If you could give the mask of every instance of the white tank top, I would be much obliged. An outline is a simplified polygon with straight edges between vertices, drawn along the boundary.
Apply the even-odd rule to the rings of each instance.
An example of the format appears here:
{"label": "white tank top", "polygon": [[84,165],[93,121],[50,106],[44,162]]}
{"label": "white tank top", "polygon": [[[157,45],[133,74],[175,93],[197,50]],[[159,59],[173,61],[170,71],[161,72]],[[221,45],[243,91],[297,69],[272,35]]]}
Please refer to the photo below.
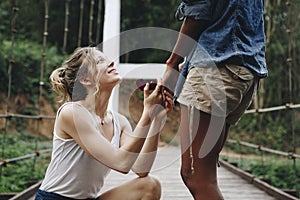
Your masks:
{"label": "white tank top", "polygon": [[[63,139],[56,135],[56,125],[54,125],[53,147],[52,158],[46,172],[45,177],[39,189],[49,192],[53,192],[67,197],[79,199],[91,198],[95,198],[100,195],[100,191],[104,183],[104,179],[110,171],[110,168],[104,165],[100,162],[94,159],[79,146],[74,139]],[[111,142],[115,148],[119,148],[120,138],[120,130],[117,116],[112,111],[114,130],[114,135]],[[69,102],[62,105],[57,112],[56,120],[59,113],[63,106],[69,103],[74,103],[76,102]],[[98,128],[95,120],[95,128]],[[83,107],[80,103],[76,103],[77,104]]]}

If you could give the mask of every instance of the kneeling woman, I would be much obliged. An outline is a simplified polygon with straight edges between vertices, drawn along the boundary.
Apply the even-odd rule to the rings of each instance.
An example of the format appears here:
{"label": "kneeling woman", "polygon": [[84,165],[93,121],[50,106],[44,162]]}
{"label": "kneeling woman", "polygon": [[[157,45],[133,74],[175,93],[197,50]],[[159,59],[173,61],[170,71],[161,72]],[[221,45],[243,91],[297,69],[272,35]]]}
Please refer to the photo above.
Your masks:
{"label": "kneeling woman", "polygon": [[[119,113],[115,113],[108,109],[108,103],[113,89],[121,80],[112,61],[108,60],[104,54],[95,47],[77,48],[69,59],[64,62],[61,67],[53,71],[50,78],[54,90],[62,94],[64,104],[58,109],[54,129],[52,158],[43,181],[36,195],[36,200],[91,199],[123,200],[146,199],[160,199],[161,187],[157,179],[148,175],[156,155],[159,133],[166,114],[172,107],[172,97],[165,91],[161,92],[162,88],[159,84],[151,94],[148,83],[144,88],[144,108],[140,119],[133,132],[127,119]],[[139,177],[101,194],[105,178],[111,169],[127,174],[132,169]]]}

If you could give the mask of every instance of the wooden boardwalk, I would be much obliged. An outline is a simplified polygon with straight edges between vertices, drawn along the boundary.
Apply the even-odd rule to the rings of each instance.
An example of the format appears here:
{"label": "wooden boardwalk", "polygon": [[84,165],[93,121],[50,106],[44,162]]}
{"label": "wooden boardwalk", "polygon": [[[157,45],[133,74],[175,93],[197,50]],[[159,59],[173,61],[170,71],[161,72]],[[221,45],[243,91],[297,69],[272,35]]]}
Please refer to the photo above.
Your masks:
{"label": "wooden boardwalk", "polygon": [[[182,181],[179,173],[180,171],[180,149],[177,147],[161,147],[158,152],[157,158],[154,164],[153,168],[153,172],[151,174],[159,178],[162,184],[162,200],[191,200],[193,199],[185,186]],[[225,199],[228,200],[274,200],[276,199],[247,181],[243,179],[239,176],[229,171],[223,167],[219,167],[218,170],[218,174],[220,187]],[[136,177],[136,175],[132,173],[125,175],[112,171],[107,177],[103,191],[107,190],[121,183]]]}
{"label": "wooden boardwalk", "polygon": [[[286,194],[276,188],[270,189],[268,185],[253,176],[245,176],[244,172],[240,170],[238,173],[247,179],[244,179],[235,173],[231,172],[230,168],[227,163],[221,162],[222,166],[218,170],[218,178],[221,190],[224,196],[225,200],[274,200],[278,199],[283,200],[293,200],[297,199],[290,196],[286,196]],[[180,171],[180,151],[179,147],[167,146],[165,147],[160,147],[151,174],[159,178],[162,185],[162,200],[193,200],[193,199],[182,181],[179,173]],[[111,171],[107,178],[103,188],[103,192],[135,177],[137,176],[132,173],[126,175],[113,171]],[[34,194],[37,189],[39,184],[37,182],[35,188],[29,189],[21,194],[21,193],[12,198],[12,200],[32,200],[35,198],[30,195]],[[273,194],[278,198],[275,198],[269,194]]]}

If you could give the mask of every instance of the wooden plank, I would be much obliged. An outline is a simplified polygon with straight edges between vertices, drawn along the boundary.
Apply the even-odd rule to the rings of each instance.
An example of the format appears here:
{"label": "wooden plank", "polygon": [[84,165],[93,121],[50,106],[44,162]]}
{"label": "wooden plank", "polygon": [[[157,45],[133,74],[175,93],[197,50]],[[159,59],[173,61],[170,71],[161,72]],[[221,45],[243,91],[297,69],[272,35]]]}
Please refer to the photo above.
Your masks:
{"label": "wooden plank", "polygon": [[[168,146],[166,147],[161,147],[158,152],[157,158],[155,161],[151,174],[159,178],[161,182],[162,186],[162,200],[191,200],[193,199],[188,190],[183,183],[180,176],[180,150],[178,147]],[[255,199],[260,200],[260,199],[267,200],[275,200],[276,198],[272,197],[262,190],[261,190],[232,172],[221,166],[218,170],[218,179],[221,190],[226,200],[251,200]],[[136,177],[136,175],[132,173],[125,175],[113,171],[107,176],[106,182],[104,186],[103,191],[107,190]]]}
{"label": "wooden plank", "polygon": [[236,174],[254,185],[255,187],[259,188],[269,194],[273,196],[277,199],[284,200],[297,200],[299,199],[279,189],[272,186],[265,182],[264,182],[251,174],[244,171],[226,162],[221,160],[220,162],[223,167],[224,167],[235,174]]}
{"label": "wooden plank", "polygon": [[33,199],[32,195],[33,196],[35,196],[35,194],[39,187],[41,183],[41,181],[40,181],[35,184],[31,186],[25,190],[11,198],[9,199],[12,200],[26,200]]}
{"label": "wooden plank", "polygon": [[[162,200],[193,200],[193,199],[188,190],[183,183],[180,176],[180,150],[178,147],[170,146],[160,147],[151,174],[157,177],[161,181],[162,187]],[[260,200],[275,200],[281,198],[276,198],[266,192],[250,182],[242,178],[236,174],[230,171],[224,167],[220,167],[218,170],[218,179],[221,190],[226,200],[251,200],[255,199]],[[119,185],[136,177],[137,177],[134,173],[130,173],[126,175],[119,173],[115,171],[111,171],[107,178],[102,190],[103,192]]]}

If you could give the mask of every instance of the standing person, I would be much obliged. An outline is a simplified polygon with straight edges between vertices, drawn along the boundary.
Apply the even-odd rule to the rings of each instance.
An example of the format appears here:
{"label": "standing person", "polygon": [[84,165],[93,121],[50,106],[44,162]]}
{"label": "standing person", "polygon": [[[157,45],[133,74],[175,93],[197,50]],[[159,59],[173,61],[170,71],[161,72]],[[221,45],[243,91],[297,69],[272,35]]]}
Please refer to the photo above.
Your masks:
{"label": "standing person", "polygon": [[[182,160],[181,175],[184,182],[195,199],[208,200],[219,200],[223,198],[218,186],[216,170],[219,154],[222,149],[228,133],[230,125],[235,125],[250,104],[258,86],[259,79],[267,76],[267,71],[265,57],[265,39],[263,14],[264,10],[264,0],[183,0],[176,13],[183,21],[177,41],[171,54],[166,62],[167,66],[163,80],[163,85],[174,89],[177,81],[174,98],[181,106],[181,122],[179,130],[181,137]],[[185,64],[180,64],[185,57]],[[180,70],[181,76],[177,75]]]}
{"label": "standing person", "polygon": [[[121,79],[114,65],[101,51],[94,47],[86,47],[77,49],[63,65],[52,72],[50,79],[54,90],[61,93],[65,103],[58,109],[54,129],[53,148],[52,157],[44,179],[36,195],[36,200],[94,199],[109,200],[126,199],[130,200],[139,199],[147,199],[151,200],[160,199],[161,193],[161,186],[157,179],[148,175],[156,155],[160,128],[164,117],[172,106],[172,97],[165,92],[163,100],[161,89],[161,85],[157,85],[154,91],[150,94],[149,83],[144,88],[144,108],[140,119],[133,132],[127,119],[122,115],[108,109],[109,98],[114,87]],[[124,173],[133,170],[139,177],[106,192],[100,193],[105,178],[111,169]]]}

